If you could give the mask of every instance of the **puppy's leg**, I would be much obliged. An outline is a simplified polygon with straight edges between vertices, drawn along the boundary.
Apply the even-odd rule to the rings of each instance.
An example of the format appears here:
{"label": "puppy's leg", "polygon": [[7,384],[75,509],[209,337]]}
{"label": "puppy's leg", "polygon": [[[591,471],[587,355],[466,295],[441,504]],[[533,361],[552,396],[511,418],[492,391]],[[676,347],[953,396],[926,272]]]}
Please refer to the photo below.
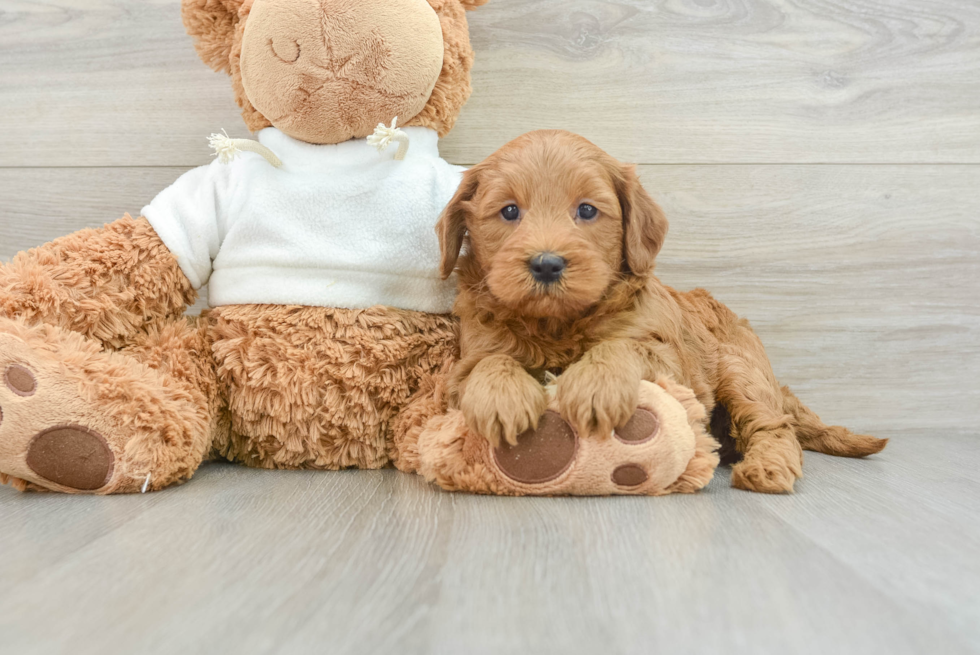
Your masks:
{"label": "puppy's leg", "polygon": [[527,372],[518,362],[508,355],[491,355],[480,360],[468,375],[461,391],[459,405],[469,428],[489,440],[494,447],[499,446],[502,438],[512,445],[517,444],[517,436],[529,429],[536,429],[540,418],[546,409],[548,402],[544,387]]}
{"label": "puppy's leg", "polygon": [[725,404],[732,416],[733,432],[738,450],[744,454],[744,459],[732,468],[732,485],[738,488],[759,492],[774,493],[792,493],[794,481],[802,476],[802,450],[794,430],[792,416],[784,411],[783,396],[761,342],[747,324],[740,324],[735,330],[734,339],[721,345],[717,400]]}
{"label": "puppy's leg", "polygon": [[881,439],[868,435],[855,434],[843,426],[828,426],[811,410],[807,407],[786,387],[782,387],[784,411],[792,416],[796,435],[804,449],[837,456],[852,457],[864,457],[881,451],[887,443],[888,439]]}
{"label": "puppy's leg", "polygon": [[593,434],[607,436],[617,427],[625,425],[636,411],[638,404],[638,389],[643,376],[642,356],[636,343],[628,340],[615,340],[601,343],[591,349],[577,362],[573,364],[557,379],[557,395],[561,416],[577,430],[580,435]]}

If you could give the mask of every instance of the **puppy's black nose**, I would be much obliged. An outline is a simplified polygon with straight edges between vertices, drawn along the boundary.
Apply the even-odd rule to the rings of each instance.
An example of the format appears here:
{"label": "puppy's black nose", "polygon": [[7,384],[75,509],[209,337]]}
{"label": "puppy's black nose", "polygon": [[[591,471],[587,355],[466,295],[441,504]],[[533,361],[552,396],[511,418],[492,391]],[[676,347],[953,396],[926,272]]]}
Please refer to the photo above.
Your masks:
{"label": "puppy's black nose", "polygon": [[567,264],[565,259],[553,253],[542,253],[532,258],[529,263],[530,268],[533,278],[540,283],[549,284],[553,283],[559,280],[562,276]]}

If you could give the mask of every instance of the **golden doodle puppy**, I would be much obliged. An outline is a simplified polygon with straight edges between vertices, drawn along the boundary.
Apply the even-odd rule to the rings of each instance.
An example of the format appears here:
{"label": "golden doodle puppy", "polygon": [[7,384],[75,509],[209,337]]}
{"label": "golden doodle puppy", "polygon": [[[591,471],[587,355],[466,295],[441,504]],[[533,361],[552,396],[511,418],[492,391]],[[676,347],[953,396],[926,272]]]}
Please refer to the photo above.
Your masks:
{"label": "golden doodle puppy", "polygon": [[557,397],[562,417],[581,435],[603,435],[626,423],[637,409],[639,382],[667,376],[692,389],[710,413],[719,404],[712,423],[733,439],[741,459],[733,468],[732,485],[755,492],[788,493],[802,473],[802,448],[839,456],[859,457],[879,452],[888,440],[855,434],[843,427],[828,426],[776,380],[762,343],[748,324],[702,289],[681,293],[661,283],[653,274],[655,259],[667,236],[668,222],[659,206],[642,187],[633,166],[623,165],[584,138],[562,131],[537,131],[518,138],[469,171],[438,225],[442,251],[441,273],[446,277],[458,269],[460,290],[455,309],[461,320],[462,357],[451,381],[452,402],[462,410],[469,427],[497,445],[502,439],[513,444],[524,432],[535,429],[549,401],[542,381],[549,372],[557,377]]}

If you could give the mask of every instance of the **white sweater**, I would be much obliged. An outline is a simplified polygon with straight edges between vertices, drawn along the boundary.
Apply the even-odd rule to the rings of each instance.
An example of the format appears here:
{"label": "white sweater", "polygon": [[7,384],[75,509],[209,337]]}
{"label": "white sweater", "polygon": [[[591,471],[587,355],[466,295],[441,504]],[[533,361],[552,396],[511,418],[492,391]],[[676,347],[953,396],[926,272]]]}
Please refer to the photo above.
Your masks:
{"label": "white sweater", "polygon": [[411,141],[405,161],[393,161],[395,146],[381,154],[362,138],[335,145],[312,145],[292,139],[275,128],[261,130],[258,139],[284,162],[278,170],[257,154],[245,152],[228,164],[216,162],[187,172],[142,210],[195,288],[209,284],[209,305],[256,304],[289,304],[357,309],[380,305],[437,313],[450,313],[456,282],[440,280],[438,240],[434,229],[439,215],[458,187],[463,169],[449,164],[439,157],[437,132],[424,128],[404,128]]}

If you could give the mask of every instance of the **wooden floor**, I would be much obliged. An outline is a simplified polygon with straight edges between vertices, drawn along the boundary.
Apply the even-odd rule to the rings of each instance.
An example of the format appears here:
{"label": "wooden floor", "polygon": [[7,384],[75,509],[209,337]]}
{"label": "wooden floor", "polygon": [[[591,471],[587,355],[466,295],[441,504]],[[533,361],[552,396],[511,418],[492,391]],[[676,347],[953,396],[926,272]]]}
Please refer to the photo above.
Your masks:
{"label": "wooden floor", "polygon": [[186,486],[144,496],[94,498],[0,493],[0,584],[0,631],[3,653],[37,653],[441,653],[633,653],[954,654],[980,651],[980,486],[980,442],[975,435],[889,433],[894,443],[874,460],[856,461],[809,454],[806,477],[794,496],[773,497],[732,490],[723,470],[701,496],[652,499],[508,499],[446,494],[426,486],[419,478],[393,471],[328,473],[251,471],[232,465],[209,465]]}
{"label": "wooden floor", "polygon": [[[929,653],[980,652],[980,96],[980,2],[960,0],[493,0],[470,16],[476,62],[473,97],[441,151],[453,163],[474,164],[511,138],[531,129],[558,127],[580,132],[621,159],[638,163],[645,183],[669,214],[671,229],[657,274],[680,289],[703,285],[757,327],[779,376],[828,421],[893,438],[887,450],[866,462],[809,455],[795,496],[765,497],[732,491],[723,470],[703,495],[683,498],[510,500],[443,494],[397,472],[269,473],[211,464],[184,487],[148,496],[103,499],[0,493],[0,653],[342,652]],[[134,213],[186,170],[209,161],[206,136],[219,130],[245,135],[227,80],[200,64],[179,21],[179,0],[0,0],[0,112],[6,125],[0,153],[0,260],[68,232]]]}

